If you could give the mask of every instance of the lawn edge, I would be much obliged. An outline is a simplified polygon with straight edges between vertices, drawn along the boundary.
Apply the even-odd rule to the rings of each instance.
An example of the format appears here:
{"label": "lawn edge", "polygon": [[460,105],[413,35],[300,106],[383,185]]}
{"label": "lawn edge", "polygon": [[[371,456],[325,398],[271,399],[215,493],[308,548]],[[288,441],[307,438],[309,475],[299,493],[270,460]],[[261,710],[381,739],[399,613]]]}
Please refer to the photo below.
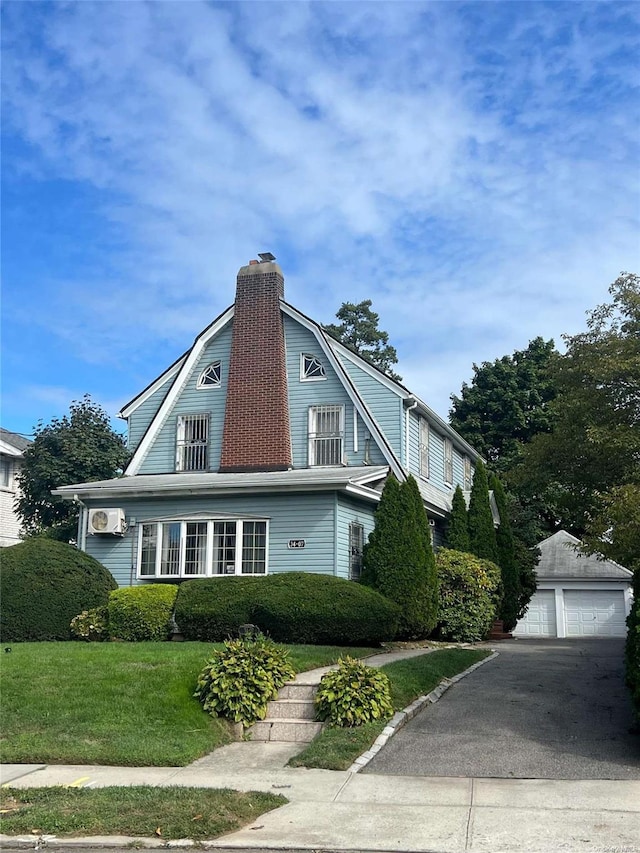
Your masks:
{"label": "lawn edge", "polygon": [[419,697],[403,710],[396,712],[369,749],[356,758],[346,772],[358,773],[374,758],[384,745],[428,704],[433,704],[438,701],[445,692],[453,685],[481,666],[496,658],[500,653],[493,649],[491,654],[450,678],[443,678],[435,689],[426,695]]}

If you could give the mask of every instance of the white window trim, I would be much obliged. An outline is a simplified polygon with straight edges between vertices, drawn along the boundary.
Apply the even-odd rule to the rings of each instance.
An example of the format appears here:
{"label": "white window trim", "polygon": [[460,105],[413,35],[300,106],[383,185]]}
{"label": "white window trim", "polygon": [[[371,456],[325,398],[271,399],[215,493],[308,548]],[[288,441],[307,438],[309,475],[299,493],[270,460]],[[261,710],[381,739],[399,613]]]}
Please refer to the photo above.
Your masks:
{"label": "white window trim", "polygon": [[424,479],[429,479],[430,473],[430,462],[429,457],[430,445],[430,426],[428,421],[423,416],[419,416],[419,430],[418,443],[419,457],[418,461],[420,476]]}
{"label": "white window trim", "polygon": [[444,445],[443,449],[444,459],[444,484],[451,487],[453,483],[453,443],[451,439],[447,437],[444,437]]}
{"label": "white window trim", "polygon": [[[269,518],[231,518],[222,516],[218,518],[191,518],[178,520],[152,521],[139,520],[138,524],[139,530],[137,546],[136,576],[138,580],[158,580],[212,578],[237,576],[250,577],[262,577],[269,573]],[[234,522],[236,526],[235,569],[234,574],[213,573],[213,526],[216,521],[225,522]],[[265,572],[261,573],[242,572],[243,535],[245,523],[261,522],[265,524]],[[184,570],[186,555],[186,527],[192,523],[202,523],[207,525],[206,570],[204,574],[186,574]],[[180,539],[179,574],[161,574],[163,525],[181,524]],[[155,574],[141,574],[143,531],[145,525],[154,525],[156,530]]]}
{"label": "white window trim", "polygon": [[[328,403],[309,406],[308,413],[308,463],[309,467],[326,467],[340,467],[344,465],[345,449],[345,408],[344,404],[336,404]],[[339,429],[341,436],[341,446],[340,461],[326,465],[321,465],[315,462],[315,443],[317,439],[316,432],[313,428],[314,422],[314,414],[317,408],[330,407],[339,410]],[[312,434],[316,436],[312,438]]]}
{"label": "white window trim", "polygon": [[[217,389],[221,387],[221,361],[218,359],[208,364],[200,373],[196,386],[197,390]],[[204,384],[203,380],[205,373],[211,368],[217,367],[218,369],[218,379],[216,382]]]}
{"label": "white window trim", "polygon": [[472,487],[473,477],[473,472],[470,458],[466,453],[463,457],[463,491],[470,491]]}
{"label": "white window trim", "polygon": [[[300,382],[309,382],[326,381],[327,378],[326,373],[326,369],[319,357],[307,352],[301,352],[300,357]],[[311,358],[316,360],[324,372],[324,375],[320,376],[307,376],[305,373],[305,358]]]}

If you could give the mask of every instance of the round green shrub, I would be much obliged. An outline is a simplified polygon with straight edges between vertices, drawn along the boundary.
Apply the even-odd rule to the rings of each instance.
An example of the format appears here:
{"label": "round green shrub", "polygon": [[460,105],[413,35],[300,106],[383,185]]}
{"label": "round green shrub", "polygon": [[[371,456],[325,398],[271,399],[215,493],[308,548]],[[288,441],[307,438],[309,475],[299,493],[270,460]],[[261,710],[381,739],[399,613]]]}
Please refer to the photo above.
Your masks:
{"label": "round green shrub", "polygon": [[353,582],[325,575],[296,572],[269,576],[264,579],[259,601],[254,605],[251,621],[278,642],[326,645],[375,645],[395,637],[400,614],[400,607],[374,590]]}
{"label": "round green shrub", "polygon": [[111,593],[108,604],[109,620],[109,631],[112,638],[128,641],[167,641],[171,628],[171,618],[178,588],[175,584],[146,584],[141,586],[120,588]]}
{"label": "round green shrub", "polygon": [[222,716],[232,721],[248,726],[266,716],[268,701],[276,698],[279,688],[295,677],[295,670],[289,662],[287,650],[277,646],[273,641],[261,635],[257,637],[224,641],[224,648],[215,652],[200,675],[194,696],[199,699],[206,711],[215,716]]}
{"label": "round green shrub", "polygon": [[185,581],[180,586],[175,604],[175,618],[180,631],[187,640],[196,640],[210,642],[221,642],[237,634],[240,625],[252,622],[252,609],[259,596],[259,587],[267,578],[243,577],[221,577]]}
{"label": "round green shrub", "polygon": [[322,678],[316,694],[315,700],[318,718],[329,722],[331,726],[353,727],[377,720],[387,719],[393,715],[389,677],[379,670],[368,666],[361,661],[347,657],[339,660],[337,668],[329,671]]}
{"label": "round green shrub", "polygon": [[110,591],[118,586],[108,570],[94,558],[70,545],[50,539],[34,537],[23,542],[3,549],[1,553],[0,592],[2,607],[0,622],[0,640],[4,642],[70,640],[70,622],[79,612],[106,604]]}
{"label": "round green shrub", "polygon": [[73,638],[90,642],[103,641],[109,639],[108,624],[108,605],[83,611],[71,620],[70,627],[70,631]]}
{"label": "round green shrub", "polygon": [[442,639],[454,641],[471,642],[483,639],[489,631],[496,617],[496,613],[501,599],[501,575],[499,567],[490,561],[479,558],[467,553],[440,548],[436,555],[436,561],[440,584],[440,602],[437,635]]}

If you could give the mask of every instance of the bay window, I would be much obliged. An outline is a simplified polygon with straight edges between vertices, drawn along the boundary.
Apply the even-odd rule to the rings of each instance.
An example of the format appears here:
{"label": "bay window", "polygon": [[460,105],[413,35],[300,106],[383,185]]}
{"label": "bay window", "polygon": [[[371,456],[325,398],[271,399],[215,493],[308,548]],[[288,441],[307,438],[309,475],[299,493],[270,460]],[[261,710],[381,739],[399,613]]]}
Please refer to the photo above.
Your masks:
{"label": "bay window", "polygon": [[169,521],[141,523],[138,544],[138,577],[146,579],[153,578],[173,578],[229,575],[266,574],[267,524],[266,520],[238,519],[226,520]]}

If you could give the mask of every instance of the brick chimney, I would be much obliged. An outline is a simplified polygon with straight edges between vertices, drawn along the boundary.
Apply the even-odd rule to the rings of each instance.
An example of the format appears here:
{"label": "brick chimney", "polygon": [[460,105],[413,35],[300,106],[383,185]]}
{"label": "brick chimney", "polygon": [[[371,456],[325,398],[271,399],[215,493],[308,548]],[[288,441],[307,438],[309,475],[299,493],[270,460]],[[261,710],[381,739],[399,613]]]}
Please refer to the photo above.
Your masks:
{"label": "brick chimney", "polygon": [[292,461],[288,403],[286,360],[283,322],[279,301],[284,295],[284,280],[279,265],[271,261],[262,262],[252,261],[238,272],[220,469],[220,473],[287,470],[292,467]]}

